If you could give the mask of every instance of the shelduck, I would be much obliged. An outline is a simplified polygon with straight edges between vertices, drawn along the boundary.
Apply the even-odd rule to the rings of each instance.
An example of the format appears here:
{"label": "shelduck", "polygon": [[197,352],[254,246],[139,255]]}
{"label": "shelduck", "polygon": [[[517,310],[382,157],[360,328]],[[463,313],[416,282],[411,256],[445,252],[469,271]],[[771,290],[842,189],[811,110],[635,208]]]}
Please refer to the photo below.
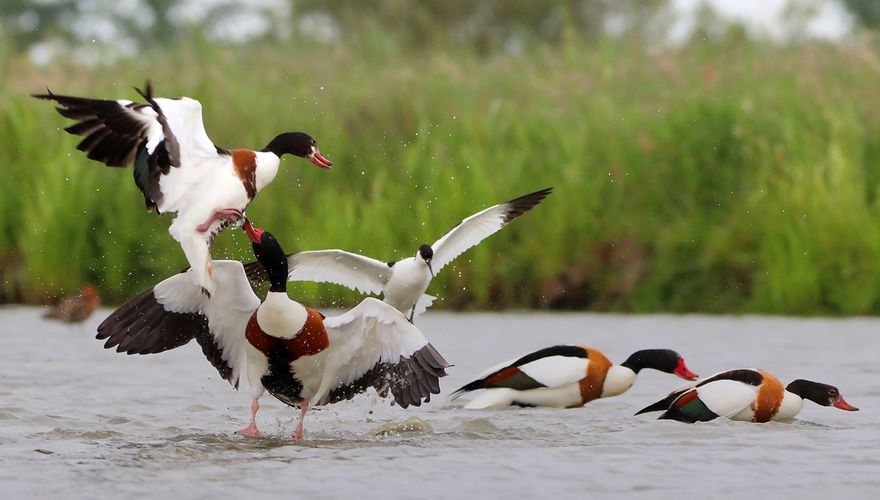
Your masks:
{"label": "shelduck", "polygon": [[90,283],[82,286],[79,292],[75,295],[63,298],[58,304],[53,307],[43,315],[44,318],[56,320],[68,323],[81,323],[90,317],[100,305],[100,296],[96,287]]}
{"label": "shelduck", "polygon": [[671,419],[688,423],[703,422],[725,417],[733,420],[763,423],[770,421],[790,421],[801,411],[805,398],[823,406],[832,406],[847,411],[859,410],[845,401],[836,387],[821,383],[799,379],[784,387],[777,377],[762,369],[737,369],[719,373],[705,379],[685,385],[674,391],[665,398],[639,411],[636,415],[649,412],[663,411],[659,419]]}
{"label": "shelduck", "polygon": [[[368,294],[383,294],[384,301],[407,315],[410,321],[430,307],[435,297],[425,294],[431,279],[456,257],[496,232],[538,204],[552,192],[552,188],[546,188],[488,208],[463,220],[447,233],[431,245],[421,244],[414,257],[386,263],[379,260],[338,249],[300,252],[289,256],[289,281],[310,281],[335,283]],[[259,276],[260,270],[256,262],[245,266],[249,276]]]}
{"label": "shelduck", "polygon": [[271,287],[262,303],[254,293],[240,261],[215,261],[216,292],[209,297],[201,293],[186,271],[169,278],[131,300],[109,316],[98,328],[98,339],[106,339],[105,347],[132,354],[150,354],[180,346],[195,338],[206,356],[224,379],[237,388],[242,374],[248,379],[252,400],[250,424],[237,433],[249,436],[261,436],[256,424],[259,400],[265,389],[285,404],[301,407],[300,419],[293,437],[302,440],[304,416],[310,405],[332,403],[347,399],[373,386],[382,397],[390,392],[401,407],[418,406],[440,392],[439,378],[445,376],[448,364],[418,329],[396,309],[374,298],[368,298],[346,313],[329,318],[289,298],[286,292],[287,259],[275,236],[245,221],[244,228],[252,242],[255,255],[269,277]]}
{"label": "shelduck", "polygon": [[170,98],[153,97],[149,82],[145,91],[135,89],[147,103],[124,100],[105,100],[59,95],[48,91],[33,97],[55,101],[59,114],[78,122],[64,129],[69,133],[85,137],[76,147],[92,159],[113,167],[124,167],[133,163],[135,184],[142,193],[148,211],[177,214],[168,231],[180,244],[193,270],[192,277],[207,293],[213,292],[210,246],[213,239],[220,231],[242,219],[243,213],[255,196],[275,178],[283,155],[288,154],[305,158],[320,168],[330,168],[333,164],[321,154],[314,139],[304,132],[289,132],[278,135],[261,150],[239,149],[228,150],[215,146],[206,133],[202,118],[202,107],[199,101],[186,97]]}
{"label": "shelduck", "polygon": [[527,407],[532,406],[545,406],[561,408],[580,407],[595,399],[620,395],[630,389],[641,369],[650,368],[677,375],[687,380],[692,380],[698,377],[687,368],[683,358],[674,351],[666,349],[653,349],[637,351],[621,364],[615,365],[601,352],[590,347],[570,345],[558,345],[533,352],[513,361],[503,363],[488,370],[477,379],[456,390],[452,397],[457,398],[465,393],[481,389],[486,390],[464,406],[468,409],[496,409],[512,405]]}

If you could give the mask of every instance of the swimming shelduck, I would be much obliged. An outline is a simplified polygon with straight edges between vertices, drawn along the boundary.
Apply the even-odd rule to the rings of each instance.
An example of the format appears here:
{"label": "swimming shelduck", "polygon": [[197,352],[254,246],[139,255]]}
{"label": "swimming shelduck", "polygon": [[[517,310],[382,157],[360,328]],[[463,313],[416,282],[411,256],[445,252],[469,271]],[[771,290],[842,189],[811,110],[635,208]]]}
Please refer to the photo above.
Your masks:
{"label": "swimming shelduck", "polygon": [[[458,256],[497,231],[539,203],[553,191],[551,187],[488,208],[463,220],[446,234],[431,245],[424,244],[420,246],[414,257],[386,263],[379,260],[338,249],[302,252],[289,256],[290,281],[310,281],[335,283],[369,294],[384,294],[383,300],[407,315],[410,321],[429,307],[435,298],[425,293],[432,278],[443,268]],[[255,263],[246,267],[249,276],[258,273]]]}
{"label": "swimming shelduck", "polygon": [[685,385],[671,393],[665,398],[639,411],[636,415],[656,411],[665,411],[659,418],[691,423],[708,421],[723,417],[738,421],[763,422],[791,420],[801,411],[805,398],[823,406],[831,406],[848,411],[859,410],[845,401],[836,387],[826,384],[799,379],[784,387],[777,377],[768,372],[758,369],[738,369],[719,373],[699,381]]}
{"label": "swimming shelduck", "polygon": [[418,406],[440,391],[439,378],[445,376],[446,362],[419,330],[394,308],[374,298],[368,298],[346,313],[329,318],[289,298],[286,292],[287,259],[274,236],[245,222],[244,228],[253,242],[254,253],[270,278],[271,287],[262,304],[254,293],[239,261],[214,261],[217,290],[211,297],[204,295],[185,272],[172,276],[123,305],[99,326],[98,339],[107,339],[104,347],[131,354],[149,354],[180,346],[195,338],[208,359],[223,377],[237,387],[243,371],[250,385],[252,400],[250,425],[237,432],[249,436],[261,436],[256,424],[258,401],[265,389],[285,404],[301,407],[300,419],[293,437],[300,440],[303,436],[303,419],[310,405],[332,403],[350,398],[373,386],[382,397],[390,392],[401,407]]}
{"label": "swimming shelduck", "polygon": [[496,409],[511,405],[524,406],[546,406],[562,408],[579,407],[595,399],[620,395],[632,386],[640,370],[648,368],[675,374],[684,379],[692,380],[698,377],[687,368],[683,358],[674,351],[666,349],[654,349],[637,351],[620,365],[615,365],[601,352],[588,346],[558,345],[536,351],[511,362],[506,362],[490,369],[478,379],[463,386],[452,395],[454,399],[467,392],[483,389],[486,390],[464,406],[468,409]]}
{"label": "swimming shelduck", "polygon": [[76,147],[92,159],[113,167],[124,167],[133,162],[135,183],[143,195],[148,211],[177,214],[168,231],[180,243],[193,271],[192,278],[209,293],[214,290],[211,280],[210,244],[214,237],[228,225],[238,222],[253,198],[275,178],[283,155],[290,154],[308,159],[317,166],[330,169],[332,163],[321,154],[314,139],[303,132],[283,133],[274,138],[262,150],[238,149],[228,150],[215,146],[205,131],[202,118],[202,107],[199,101],[186,97],[172,99],[153,96],[149,82],[145,91],[137,90],[147,103],[138,103],[126,100],[103,100],[59,95],[49,92],[33,97],[55,101],[59,114],[78,122],[64,129],[69,133],[85,137]]}

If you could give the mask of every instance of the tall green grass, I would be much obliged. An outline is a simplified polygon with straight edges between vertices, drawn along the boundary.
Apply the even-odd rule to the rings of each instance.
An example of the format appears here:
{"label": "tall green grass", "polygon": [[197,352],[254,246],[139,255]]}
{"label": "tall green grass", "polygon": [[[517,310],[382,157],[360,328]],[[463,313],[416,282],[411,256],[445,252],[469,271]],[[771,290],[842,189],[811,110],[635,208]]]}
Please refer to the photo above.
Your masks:
{"label": "tall green grass", "polygon": [[[201,44],[93,70],[69,65],[40,69],[19,60],[6,61],[13,74],[0,84],[0,273],[19,299],[36,302],[95,281],[110,302],[118,301],[186,266],[181,250],[165,231],[171,219],[145,213],[128,170],[105,168],[73,149],[77,141],[59,130],[67,123],[46,104],[27,97],[49,85],[55,92],[132,99],[131,87],[149,77],[160,95],[188,95],[203,101],[207,131],[220,146],[260,148],[279,131],[303,130],[312,134],[336,166],[325,172],[297,159],[285,159],[278,177],[247,210],[250,218],[276,233],[288,251],[341,247],[389,261],[412,255],[420,243],[433,241],[460,219],[487,206],[550,185],[556,190],[543,204],[459,259],[436,278],[428,292],[442,297],[438,307],[510,307],[555,306],[630,311],[766,312],[792,314],[880,312],[880,228],[877,195],[880,164],[880,58],[871,48],[813,45],[778,47],[745,42],[651,51],[624,44],[586,45],[573,39],[558,49],[538,49],[519,56],[480,57],[466,51],[406,52],[378,38],[374,43],[336,47],[296,45],[219,48]],[[293,285],[291,293],[315,305],[350,305],[358,296],[333,285]],[[227,231],[215,242],[214,258],[252,259],[245,236]]]}

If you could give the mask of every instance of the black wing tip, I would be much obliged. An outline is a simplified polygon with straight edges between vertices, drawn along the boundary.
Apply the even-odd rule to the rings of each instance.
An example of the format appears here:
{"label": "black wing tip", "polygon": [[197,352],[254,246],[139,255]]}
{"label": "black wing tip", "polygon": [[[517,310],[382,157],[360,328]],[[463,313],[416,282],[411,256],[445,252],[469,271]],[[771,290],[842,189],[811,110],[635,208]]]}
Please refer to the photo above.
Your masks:
{"label": "black wing tip", "polygon": [[454,400],[460,397],[466,393],[476,390],[487,388],[485,381],[485,378],[481,379],[475,380],[461,387],[455,391],[450,395],[450,399]]}
{"label": "black wing tip", "polygon": [[504,222],[506,224],[530,210],[552,193],[554,187],[548,187],[519,197],[504,203],[509,206]]}
{"label": "black wing tip", "polygon": [[640,410],[633,415],[636,416],[646,413],[667,410],[668,406],[667,398],[663,398],[665,399],[656,402]]}
{"label": "black wing tip", "polygon": [[56,96],[47,86],[46,91],[46,93],[42,94],[31,94],[31,97],[38,98],[36,99],[51,100],[56,100]]}
{"label": "black wing tip", "polygon": [[151,80],[147,79],[145,85],[144,90],[137,87],[133,87],[134,89],[139,95],[152,104],[153,97]]}

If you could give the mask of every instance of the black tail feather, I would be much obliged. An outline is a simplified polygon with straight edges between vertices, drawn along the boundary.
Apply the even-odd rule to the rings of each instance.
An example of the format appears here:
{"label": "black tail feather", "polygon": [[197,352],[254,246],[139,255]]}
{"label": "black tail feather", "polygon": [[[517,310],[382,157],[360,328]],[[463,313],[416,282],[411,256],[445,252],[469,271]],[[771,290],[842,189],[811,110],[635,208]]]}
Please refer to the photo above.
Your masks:
{"label": "black tail feather", "polygon": [[451,399],[455,399],[467,392],[487,388],[486,380],[483,378],[471,382],[465,385],[453,392],[450,396]]}
{"label": "black tail feather", "polygon": [[639,415],[645,413],[667,410],[670,406],[675,397],[668,396],[667,397],[648,406],[638,411],[633,415]]}

